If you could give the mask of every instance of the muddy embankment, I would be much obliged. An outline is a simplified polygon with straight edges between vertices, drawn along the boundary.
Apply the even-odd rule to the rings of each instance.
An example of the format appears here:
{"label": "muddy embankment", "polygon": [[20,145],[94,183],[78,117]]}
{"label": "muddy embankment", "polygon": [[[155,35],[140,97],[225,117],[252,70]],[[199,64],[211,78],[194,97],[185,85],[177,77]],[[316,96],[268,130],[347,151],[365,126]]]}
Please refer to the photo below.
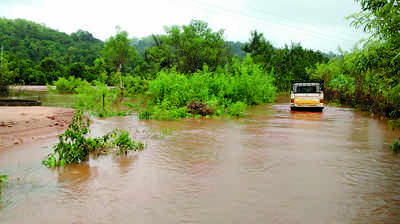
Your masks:
{"label": "muddy embankment", "polygon": [[47,107],[0,107],[0,149],[8,148],[11,146],[19,144],[25,144],[36,140],[54,137],[63,131],[67,126],[74,114],[74,109],[67,108]]}

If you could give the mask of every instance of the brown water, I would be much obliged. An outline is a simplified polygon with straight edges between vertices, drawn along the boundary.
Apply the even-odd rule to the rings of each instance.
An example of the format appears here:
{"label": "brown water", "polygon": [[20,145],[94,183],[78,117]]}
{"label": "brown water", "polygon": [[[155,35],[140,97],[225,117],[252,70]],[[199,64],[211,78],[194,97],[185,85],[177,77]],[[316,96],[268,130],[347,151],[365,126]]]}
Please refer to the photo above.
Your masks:
{"label": "brown water", "polygon": [[48,169],[40,165],[40,160],[50,151],[50,147],[56,140],[21,146],[0,152],[0,169],[10,175],[10,182],[3,193],[3,200],[0,204],[0,223],[219,223],[400,223],[400,156],[393,154],[385,143],[391,143],[396,136],[383,122],[363,115],[350,109],[329,107],[323,113],[291,112],[287,103],[278,103],[271,106],[261,106],[251,109],[247,117],[239,119],[224,120],[140,121],[134,116],[95,120],[92,129],[92,135],[100,135],[114,128],[125,128],[147,144],[146,150],[123,157],[112,155],[95,158],[84,164],[70,166],[60,169]]}

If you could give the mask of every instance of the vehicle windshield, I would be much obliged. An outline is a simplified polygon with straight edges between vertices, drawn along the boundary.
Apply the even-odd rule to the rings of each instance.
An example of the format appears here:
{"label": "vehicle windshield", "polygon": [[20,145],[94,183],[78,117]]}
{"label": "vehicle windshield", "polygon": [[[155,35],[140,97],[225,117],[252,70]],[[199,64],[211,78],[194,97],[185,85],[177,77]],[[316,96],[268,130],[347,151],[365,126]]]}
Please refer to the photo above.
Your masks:
{"label": "vehicle windshield", "polygon": [[318,86],[297,86],[296,91],[296,93],[319,93],[319,88],[316,87]]}

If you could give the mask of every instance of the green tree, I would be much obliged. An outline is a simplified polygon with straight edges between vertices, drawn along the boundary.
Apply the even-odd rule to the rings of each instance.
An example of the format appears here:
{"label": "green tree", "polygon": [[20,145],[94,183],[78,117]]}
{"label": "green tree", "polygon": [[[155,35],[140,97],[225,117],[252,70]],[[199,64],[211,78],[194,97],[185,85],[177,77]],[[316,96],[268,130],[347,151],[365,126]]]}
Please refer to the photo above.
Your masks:
{"label": "green tree", "polygon": [[52,82],[57,80],[58,77],[62,77],[63,75],[63,69],[55,59],[49,57],[42,60],[39,65],[39,69],[45,76],[44,83],[39,83],[41,84],[52,83]]}
{"label": "green tree", "polygon": [[264,38],[263,34],[252,30],[251,37],[248,42],[244,44],[243,49],[246,52],[250,54],[254,61],[262,65],[262,68],[267,72],[273,71],[274,77],[274,83],[279,92],[285,92],[289,90],[291,80],[308,80],[310,76],[306,73],[307,68],[315,68],[316,64],[328,61],[328,57],[321,53],[321,52],[303,48],[300,44],[296,44],[292,43],[290,46],[286,45],[282,48],[274,48],[272,44]]}
{"label": "green tree", "polygon": [[8,69],[8,64],[6,58],[3,57],[3,55],[1,55],[0,62],[0,96],[2,95],[6,95],[9,93],[9,89],[8,85],[10,85],[11,84],[12,74]]}
{"label": "green tree", "polygon": [[394,44],[398,46],[400,45],[400,5],[398,0],[355,0],[360,3],[362,11],[358,13],[354,14],[349,17],[353,19],[353,23],[356,27],[363,28],[365,32],[370,32],[374,38],[377,38],[383,40],[387,40]]}
{"label": "green tree", "polygon": [[116,73],[118,74],[120,83],[120,88],[123,88],[121,73],[122,66],[128,62],[133,60],[137,56],[137,52],[134,46],[131,46],[130,41],[128,38],[128,33],[125,31],[121,31],[117,25],[116,31],[117,29],[117,34],[111,37],[105,42],[104,49],[104,54],[105,58],[113,64]]}
{"label": "green tree", "polygon": [[85,64],[81,62],[77,62],[70,65],[67,72],[67,76],[72,76],[76,78],[85,79],[88,81],[92,81],[93,80],[90,76],[89,78],[88,75],[87,69]]}
{"label": "green tree", "polygon": [[264,64],[264,68],[268,66],[274,53],[274,48],[270,42],[265,39],[263,33],[258,33],[256,30],[251,32],[251,37],[248,43],[245,43],[242,48],[245,52],[250,54],[255,62]]}
{"label": "green tree", "polygon": [[190,74],[202,69],[205,63],[211,71],[215,71],[217,67],[222,67],[231,61],[231,54],[223,38],[224,31],[221,30],[214,32],[209,28],[207,23],[197,20],[192,20],[189,25],[178,26],[176,25],[165,28],[167,35],[159,36],[153,36],[154,41],[156,46],[148,50],[147,60],[153,63],[157,63],[160,68],[168,68],[175,67],[178,72],[186,74]]}

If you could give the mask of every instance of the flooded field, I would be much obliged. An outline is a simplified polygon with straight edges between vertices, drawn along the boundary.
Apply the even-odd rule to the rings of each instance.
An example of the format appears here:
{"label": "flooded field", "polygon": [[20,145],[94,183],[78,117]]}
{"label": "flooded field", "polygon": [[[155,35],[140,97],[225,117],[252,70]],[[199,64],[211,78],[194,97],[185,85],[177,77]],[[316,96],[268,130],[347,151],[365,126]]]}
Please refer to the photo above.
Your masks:
{"label": "flooded field", "polygon": [[49,169],[41,165],[40,161],[49,152],[56,139],[38,142],[32,145],[20,145],[8,150],[0,151],[0,169],[9,175],[10,180],[2,195],[3,199],[0,203],[0,223],[224,223],[360,223],[400,223],[400,157],[390,151],[388,145],[397,137],[384,122],[364,115],[351,109],[330,106],[322,113],[300,112],[290,112],[286,97],[273,105],[259,106],[250,109],[246,117],[238,119],[205,119],[174,121],[143,121],[134,116],[95,119],[91,128],[93,135],[101,135],[115,128],[127,129],[147,146],[144,151],[123,156],[109,155],[92,159],[88,162],[57,169]]}

